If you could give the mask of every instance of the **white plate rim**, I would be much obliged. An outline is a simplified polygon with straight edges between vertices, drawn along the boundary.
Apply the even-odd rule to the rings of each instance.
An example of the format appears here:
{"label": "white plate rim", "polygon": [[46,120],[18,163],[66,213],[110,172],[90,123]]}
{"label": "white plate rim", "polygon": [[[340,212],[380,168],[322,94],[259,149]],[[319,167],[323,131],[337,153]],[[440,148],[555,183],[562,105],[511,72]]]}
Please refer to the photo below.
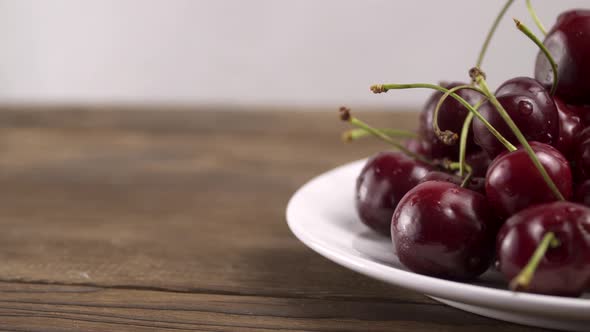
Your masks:
{"label": "white plate rim", "polygon": [[304,196],[323,181],[329,181],[331,176],[348,168],[355,167],[360,169],[367,159],[362,159],[342,165],[317,176],[307,182],[296,191],[289,201],[286,210],[286,217],[289,228],[300,241],[324,257],[338,264],[357,272],[373,278],[427,295],[467,304],[503,310],[508,310],[526,313],[537,313],[562,319],[566,318],[590,322],[590,299],[572,298],[516,292],[441,279],[398,269],[363,257],[354,256],[325,244],[320,238],[313,238],[296,220],[307,217],[301,211]]}

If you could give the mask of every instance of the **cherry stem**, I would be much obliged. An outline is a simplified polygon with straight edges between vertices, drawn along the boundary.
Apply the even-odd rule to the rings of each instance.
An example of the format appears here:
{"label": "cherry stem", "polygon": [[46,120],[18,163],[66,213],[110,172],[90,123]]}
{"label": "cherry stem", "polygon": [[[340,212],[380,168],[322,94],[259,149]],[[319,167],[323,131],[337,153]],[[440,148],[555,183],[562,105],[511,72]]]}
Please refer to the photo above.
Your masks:
{"label": "cherry stem", "polygon": [[[383,93],[389,90],[398,89],[423,88],[433,89],[449,95],[460,103],[478,118],[495,137],[510,151],[515,151],[517,148],[499,133],[476,109],[464,99],[455,93],[451,92],[447,89],[438,85],[419,83],[414,84],[384,84],[371,86],[371,90],[375,93]],[[472,86],[468,86],[467,88],[480,92],[485,96],[486,96],[484,91]]]}
{"label": "cherry stem", "polygon": [[[354,129],[348,130],[343,133],[342,136],[343,141],[349,142],[371,136],[373,136],[372,134],[364,129],[360,128],[356,128]],[[405,138],[418,138],[418,135],[416,133],[409,131],[394,129],[384,128],[377,129],[390,137]]]}
{"label": "cherry stem", "polygon": [[459,137],[456,133],[449,130],[442,131],[439,126],[438,121],[438,115],[441,107],[444,102],[449,96],[451,94],[463,89],[469,89],[478,92],[483,95],[483,91],[471,85],[460,85],[449,90],[440,98],[434,110],[432,122],[433,122],[433,130],[438,139],[442,141],[445,145],[454,145],[459,138]]}
{"label": "cherry stem", "polygon": [[447,161],[444,165],[446,169],[451,170],[455,170],[459,169],[463,167],[467,170],[467,174],[463,180],[460,186],[463,188],[465,188],[467,184],[468,184],[472,177],[472,170],[471,166],[466,163],[457,162],[453,162]]}
{"label": "cherry stem", "polygon": [[494,94],[491,93],[483,74],[477,67],[469,71],[472,78],[483,90],[490,101],[507,124],[529,156],[534,165],[540,173],[543,179],[554,194],[558,200],[565,200],[565,199],[539,160],[525,137],[504,108],[497,99]]}
{"label": "cherry stem", "polygon": [[474,117],[473,113],[468,113],[464,121],[460,137],[459,161],[460,166],[459,169],[459,176],[464,176],[465,167],[466,163],[465,158],[466,160],[466,148],[469,129],[471,125],[473,117]]}
{"label": "cherry stem", "polygon": [[340,116],[342,120],[348,122],[355,127],[360,128],[388,143],[408,156],[414,159],[434,167],[438,166],[437,164],[421,155],[411,151],[401,144],[392,139],[392,138],[378,129],[374,128],[362,121],[356,118],[351,115],[350,109],[341,106],[340,111]]}
{"label": "cherry stem", "polygon": [[516,19],[514,19],[517,28],[522,32],[531,40],[537,45],[544,54],[551,65],[553,73],[553,82],[552,87],[550,92],[553,96],[556,91],[559,79],[558,78],[558,67],[554,59],[551,55],[548,50],[545,46],[542,41],[541,41],[531,32],[529,28],[524,25],[523,23]]}
{"label": "cherry stem", "polygon": [[531,0],[526,0],[526,3],[528,11],[539,30],[541,31],[543,35],[547,35],[547,32],[544,26],[539,18],[536,13],[532,5]]}
{"label": "cherry stem", "polygon": [[499,23],[514,0],[508,0],[503,7],[496,17],[491,28],[490,29],[483,44],[481,49],[475,66],[480,67],[482,63],[487,50],[491,40],[499,24]]}
{"label": "cherry stem", "polygon": [[[451,170],[457,170],[461,167],[461,163],[459,162],[454,162],[447,160],[445,160],[445,164],[444,165],[446,169]],[[472,170],[470,165],[466,163],[464,163],[464,166],[467,171],[467,173],[470,173],[471,171]]]}
{"label": "cherry stem", "polygon": [[471,179],[472,177],[472,173],[470,172],[469,171],[463,180],[460,186],[460,187],[465,188]]}
{"label": "cherry stem", "polygon": [[526,290],[529,286],[534,276],[536,270],[539,264],[544,257],[546,253],[549,248],[555,248],[560,245],[560,241],[558,240],[553,232],[549,232],[544,235],[541,242],[537,247],[535,251],[525,267],[521,270],[519,274],[511,280],[509,284],[509,288],[514,291],[522,290]]}

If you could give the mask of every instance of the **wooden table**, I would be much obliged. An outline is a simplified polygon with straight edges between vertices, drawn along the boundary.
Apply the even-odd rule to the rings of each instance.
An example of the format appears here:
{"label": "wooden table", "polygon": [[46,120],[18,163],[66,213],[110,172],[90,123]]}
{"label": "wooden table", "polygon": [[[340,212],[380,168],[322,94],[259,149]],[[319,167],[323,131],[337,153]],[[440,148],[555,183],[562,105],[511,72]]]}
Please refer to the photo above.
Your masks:
{"label": "wooden table", "polygon": [[[339,134],[346,126],[337,120],[337,113],[192,111],[175,109],[87,109],[86,108],[26,109],[4,108],[0,113],[0,329],[15,331],[249,331],[280,330],[303,331],[538,331],[533,329],[476,316],[437,303],[420,294],[398,288],[365,277],[334,264],[303,246],[289,231],[284,218],[286,204],[291,194],[309,178],[336,165],[372,154],[387,147],[373,140],[351,144],[340,143]],[[410,129],[416,125],[415,113],[370,113],[362,116],[370,122]]]}

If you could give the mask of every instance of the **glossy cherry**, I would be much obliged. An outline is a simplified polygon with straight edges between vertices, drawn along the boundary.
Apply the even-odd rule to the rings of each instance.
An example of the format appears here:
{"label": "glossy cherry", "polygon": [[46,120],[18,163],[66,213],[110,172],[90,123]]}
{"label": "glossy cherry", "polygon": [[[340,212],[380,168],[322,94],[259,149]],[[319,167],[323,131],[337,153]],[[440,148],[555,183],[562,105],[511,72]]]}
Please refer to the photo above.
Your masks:
{"label": "glossy cherry", "polygon": [[566,158],[571,159],[573,156],[575,150],[577,139],[584,127],[581,119],[576,109],[573,109],[565,103],[559,97],[554,97],[554,101],[558,111],[559,121],[559,135],[558,140],[555,146]]}
{"label": "glossy cherry", "polygon": [[[544,43],[558,66],[558,82],[557,93],[565,102],[577,105],[590,104],[590,10],[571,10],[561,14],[558,18],[556,23],[546,36]],[[535,71],[535,77],[547,87],[551,86],[553,79],[552,67],[544,54],[540,52],[537,56]]]}
{"label": "glossy cherry", "polygon": [[[452,183],[459,186],[462,184],[463,180],[460,176],[453,174],[441,171],[431,171],[420,180],[419,183],[423,183],[429,181],[440,181]],[[466,183],[466,188],[477,192],[485,195],[485,178],[481,177],[473,177]]]}
{"label": "glossy cherry", "polygon": [[584,205],[590,207],[590,180],[587,180],[577,185],[574,196],[574,201]]}
{"label": "glossy cherry", "polygon": [[466,154],[466,163],[471,166],[472,170],[472,175],[475,177],[485,177],[488,168],[491,162],[491,160],[486,152],[482,150]]}
{"label": "glossy cherry", "polygon": [[488,268],[492,260],[495,235],[499,225],[491,209],[483,195],[448,182],[436,181],[429,181],[418,185],[406,194],[399,204],[393,216],[391,228],[392,240],[400,260],[407,268],[417,273],[449,279],[466,280],[477,277]]}
{"label": "glossy cherry", "polygon": [[507,280],[514,278],[526,265],[546,233],[553,232],[560,243],[557,247],[548,249],[536,269],[532,280],[527,291],[544,294],[566,296],[578,296],[583,293],[586,286],[590,280],[590,209],[584,206],[569,202],[556,202],[535,206],[517,213],[508,219],[499,232],[496,245],[497,249],[498,267]]}
{"label": "glossy cherry", "polygon": [[579,116],[584,127],[586,127],[590,126],[590,105],[579,105],[575,106],[570,104],[567,104],[568,109],[574,112],[575,113]]}
{"label": "glossy cherry", "polygon": [[431,154],[432,148],[429,142],[423,139],[417,138],[413,139],[408,139],[404,141],[404,146],[410,151],[417,154],[427,157],[431,157]]}
{"label": "glossy cherry", "polygon": [[[420,115],[419,133],[431,146],[431,156],[438,159],[442,158],[457,159],[459,152],[459,143],[451,146],[444,144],[436,135],[433,129],[433,114],[438,103],[443,94],[437,91],[433,93],[426,103]],[[450,96],[442,104],[438,114],[438,123],[441,130],[449,130],[458,134],[460,133],[465,119],[469,111],[457,101]],[[463,89],[456,92],[459,96],[463,98],[472,105],[481,100],[481,96],[477,92],[467,89]],[[441,86],[450,89],[460,85],[465,85],[465,83],[454,82],[450,83],[442,82]],[[469,152],[477,149],[473,141],[471,132],[467,147]]]}
{"label": "glossy cherry", "polygon": [[[559,135],[559,122],[557,109],[549,92],[537,81],[531,78],[523,77],[518,77],[507,81],[500,86],[495,93],[498,100],[524,135],[527,140],[553,145],[557,143]],[[492,159],[506,149],[495,136],[494,137],[481,121],[475,118],[472,125],[475,142],[485,150]],[[491,103],[487,101],[480,106],[479,110],[483,117],[507,139],[514,144],[518,144],[516,137]]]}
{"label": "glossy cherry", "polygon": [[357,179],[355,199],[357,211],[362,222],[371,228],[385,235],[390,235],[391,218],[398,203],[407,192],[419,183],[417,182],[430,171],[431,167],[415,160],[399,152],[381,152],[368,160]]}
{"label": "glossy cherry", "polygon": [[577,181],[582,181],[590,178],[590,127],[586,127],[578,136],[575,148],[574,157],[574,171]]}
{"label": "glossy cherry", "polygon": [[[558,200],[532,162],[529,156],[523,148],[519,147],[516,151],[501,153],[490,165],[486,178],[486,195],[490,203],[500,217],[506,218],[532,205]],[[564,197],[568,200],[572,195],[572,174],[568,161],[558,150],[546,144],[535,142],[529,142],[532,148],[541,163]]]}

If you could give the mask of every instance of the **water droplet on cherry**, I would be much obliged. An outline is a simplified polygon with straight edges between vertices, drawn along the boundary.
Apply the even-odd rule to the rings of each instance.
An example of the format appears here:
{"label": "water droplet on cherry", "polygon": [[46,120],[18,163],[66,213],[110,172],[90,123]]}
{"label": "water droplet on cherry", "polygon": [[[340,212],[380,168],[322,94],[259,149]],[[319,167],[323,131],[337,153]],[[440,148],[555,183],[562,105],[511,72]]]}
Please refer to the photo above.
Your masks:
{"label": "water droplet on cherry", "polygon": [[531,102],[525,100],[521,100],[518,104],[519,112],[523,115],[528,116],[532,114],[533,110],[533,106]]}

